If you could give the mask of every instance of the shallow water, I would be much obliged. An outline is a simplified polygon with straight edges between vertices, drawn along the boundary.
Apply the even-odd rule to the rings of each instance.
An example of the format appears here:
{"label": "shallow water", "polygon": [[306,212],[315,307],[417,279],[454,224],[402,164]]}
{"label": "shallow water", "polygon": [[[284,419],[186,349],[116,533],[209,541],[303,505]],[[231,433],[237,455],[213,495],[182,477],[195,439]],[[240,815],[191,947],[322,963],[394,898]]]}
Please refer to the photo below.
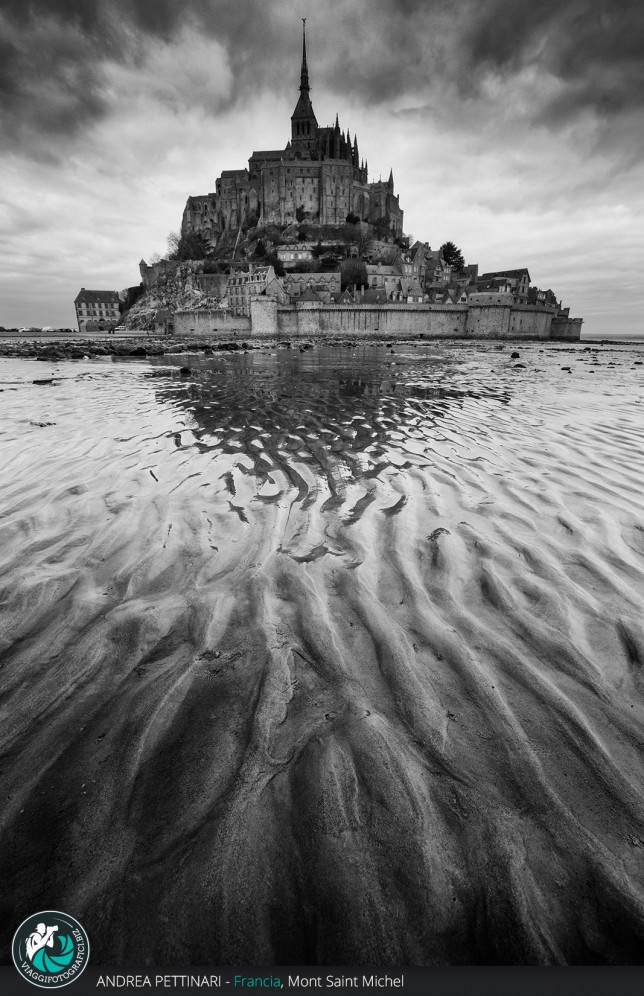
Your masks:
{"label": "shallow water", "polygon": [[95,964],[362,964],[643,962],[644,958],[644,509],[644,347],[445,345],[274,350],[146,362],[83,361],[57,365],[0,359],[0,592],[0,796],[3,800],[0,857],[4,920],[10,924],[39,909],[66,909],[87,927]]}

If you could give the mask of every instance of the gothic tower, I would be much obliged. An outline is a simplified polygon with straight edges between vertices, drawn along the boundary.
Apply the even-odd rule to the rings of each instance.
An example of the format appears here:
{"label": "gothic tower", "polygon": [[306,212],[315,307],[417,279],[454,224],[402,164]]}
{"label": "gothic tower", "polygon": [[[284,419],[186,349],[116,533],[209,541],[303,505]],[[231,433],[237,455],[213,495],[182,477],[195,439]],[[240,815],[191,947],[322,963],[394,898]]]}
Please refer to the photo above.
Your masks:
{"label": "gothic tower", "polygon": [[303,23],[303,42],[300,84],[300,95],[292,116],[291,153],[294,158],[313,158],[317,144],[318,130],[318,125],[310,99],[310,90],[306,52],[305,17]]}

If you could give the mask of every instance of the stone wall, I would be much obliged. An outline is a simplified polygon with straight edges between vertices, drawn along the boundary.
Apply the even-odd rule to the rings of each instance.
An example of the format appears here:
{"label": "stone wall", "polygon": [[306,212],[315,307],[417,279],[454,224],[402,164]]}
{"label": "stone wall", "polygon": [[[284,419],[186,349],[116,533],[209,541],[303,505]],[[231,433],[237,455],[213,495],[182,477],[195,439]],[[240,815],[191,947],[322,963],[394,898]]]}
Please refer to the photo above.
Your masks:
{"label": "stone wall", "polygon": [[143,261],[138,265],[145,290],[149,290],[162,283],[172,280],[176,277],[188,278],[192,277],[195,286],[199,287],[208,296],[220,297],[225,293],[228,275],[216,273],[203,273],[204,262],[200,260],[187,260],[179,261],[161,260],[156,263],[148,265]]}
{"label": "stone wall", "polygon": [[530,306],[490,305],[406,305],[402,304],[372,305],[327,305],[311,302],[297,302],[293,305],[277,308],[278,333],[287,336],[333,334],[351,337],[378,333],[388,337],[399,337],[421,333],[430,337],[505,338],[547,339],[554,311]]}
{"label": "stone wall", "polygon": [[552,323],[554,339],[579,339],[582,319],[554,319],[552,309],[529,306],[459,305],[329,305],[319,302],[299,301],[291,305],[279,305],[275,300],[261,296],[250,301],[251,317],[235,316],[216,310],[180,310],[175,313],[175,334],[182,336],[219,333],[222,337],[240,334],[258,337],[312,338],[327,335],[340,335],[349,338],[376,335],[391,339],[422,334],[429,338],[468,338],[549,339]]}
{"label": "stone wall", "polygon": [[178,270],[181,264],[175,261],[161,260],[159,262],[149,265],[142,261],[140,262],[139,267],[142,281],[145,289],[148,290],[157,284],[160,278],[175,274]]}
{"label": "stone wall", "polygon": [[350,337],[368,334],[380,334],[385,337],[402,337],[420,333],[440,337],[465,337],[467,307],[463,305],[445,307],[430,305],[326,305],[315,302],[297,302],[293,305],[277,307],[278,334],[287,336],[342,335]]}
{"label": "stone wall", "polygon": [[581,326],[584,319],[563,317],[561,318],[553,318],[551,332],[551,338],[556,340],[579,341],[581,336]]}
{"label": "stone wall", "polygon": [[467,338],[482,339],[486,338],[535,339],[549,339],[550,329],[554,313],[554,309],[523,305],[470,304],[468,308],[467,329]]}
{"label": "stone wall", "polygon": [[277,316],[277,310],[278,306],[275,299],[264,297],[253,297],[250,302],[250,319],[253,337],[276,337],[279,332]]}
{"label": "stone wall", "polygon": [[484,304],[468,306],[467,325],[467,336],[474,339],[497,338],[508,338],[510,329],[511,307],[507,305]]}
{"label": "stone wall", "polygon": [[549,339],[550,335],[551,325],[554,314],[554,309],[547,310],[530,306],[517,306],[512,309],[511,313],[509,334],[511,338]]}
{"label": "stone wall", "polygon": [[236,316],[225,314],[219,310],[205,310],[180,310],[175,313],[175,336],[183,337],[193,335],[206,334],[211,335],[215,333],[224,338],[241,334],[251,336],[251,319],[245,316]]}

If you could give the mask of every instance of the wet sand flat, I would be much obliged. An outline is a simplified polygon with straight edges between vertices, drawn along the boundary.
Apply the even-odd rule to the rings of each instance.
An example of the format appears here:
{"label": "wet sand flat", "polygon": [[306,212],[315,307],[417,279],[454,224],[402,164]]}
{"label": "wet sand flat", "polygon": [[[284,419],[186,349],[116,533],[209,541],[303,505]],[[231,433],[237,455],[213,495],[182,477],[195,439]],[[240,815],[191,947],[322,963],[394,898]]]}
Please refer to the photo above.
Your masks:
{"label": "wet sand flat", "polygon": [[442,343],[298,349],[268,347],[242,354],[51,364],[0,358],[0,758],[2,914],[9,925],[40,909],[62,909],[80,919],[90,935],[94,964],[571,964],[644,962],[644,346],[518,346]]}

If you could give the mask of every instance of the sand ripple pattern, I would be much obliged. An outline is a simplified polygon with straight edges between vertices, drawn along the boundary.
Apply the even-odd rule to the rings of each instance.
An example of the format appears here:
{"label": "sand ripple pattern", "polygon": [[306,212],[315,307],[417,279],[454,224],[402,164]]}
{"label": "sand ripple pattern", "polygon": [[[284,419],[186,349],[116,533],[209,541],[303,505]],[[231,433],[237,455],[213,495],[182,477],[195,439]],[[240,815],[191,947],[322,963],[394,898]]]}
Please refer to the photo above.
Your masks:
{"label": "sand ripple pattern", "polygon": [[275,351],[187,361],[191,377],[163,364],[86,362],[57,369],[53,386],[32,386],[45,364],[2,362],[0,526],[0,785],[3,805],[0,865],[5,922],[18,923],[25,910],[68,909],[87,926],[97,964],[231,964],[640,963],[644,957],[644,550],[641,363],[639,350],[521,347],[522,369],[494,345]]}

